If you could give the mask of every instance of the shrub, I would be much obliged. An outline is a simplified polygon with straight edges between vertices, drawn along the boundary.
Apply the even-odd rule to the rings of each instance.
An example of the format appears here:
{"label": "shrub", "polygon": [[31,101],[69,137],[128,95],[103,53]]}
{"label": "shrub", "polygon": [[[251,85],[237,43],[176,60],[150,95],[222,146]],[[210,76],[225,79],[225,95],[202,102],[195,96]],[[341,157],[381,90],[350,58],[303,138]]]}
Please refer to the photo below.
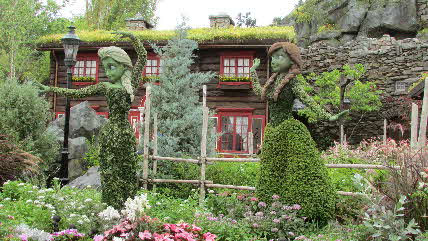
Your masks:
{"label": "shrub", "polygon": [[51,114],[49,110],[49,102],[38,96],[38,92],[30,84],[20,84],[15,80],[9,79],[0,86],[0,133],[10,136],[10,141],[18,146],[23,150],[41,158],[44,161],[39,165],[44,171],[55,170],[55,159],[58,154],[59,146],[55,137],[50,133],[46,131],[46,124],[51,118]]}
{"label": "shrub", "polygon": [[326,169],[314,142],[305,126],[300,122],[293,119],[289,119],[274,127],[268,126],[265,132],[265,139],[261,156],[261,167],[260,178],[257,189],[257,195],[264,201],[269,201],[272,195],[276,194],[281,196],[284,203],[291,204],[300,204],[302,207],[301,214],[308,217],[311,220],[315,220],[324,223],[333,216],[336,195]]}

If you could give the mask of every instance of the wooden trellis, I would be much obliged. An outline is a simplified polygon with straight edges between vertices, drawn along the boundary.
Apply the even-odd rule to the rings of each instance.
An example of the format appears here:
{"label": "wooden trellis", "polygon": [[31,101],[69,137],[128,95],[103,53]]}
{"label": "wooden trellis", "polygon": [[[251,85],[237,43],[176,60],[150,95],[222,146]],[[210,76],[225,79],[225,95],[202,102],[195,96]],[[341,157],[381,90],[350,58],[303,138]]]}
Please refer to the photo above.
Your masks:
{"label": "wooden trellis", "polygon": [[[153,155],[149,155],[150,111],[150,86],[147,87],[146,92],[145,114],[144,121],[144,153],[142,182],[145,189],[147,189],[147,184],[152,182],[155,189],[157,183],[184,183],[198,185],[200,190],[199,194],[200,196],[199,201],[200,205],[203,205],[207,188],[222,188],[255,191],[256,187],[231,185],[223,184],[214,184],[213,181],[206,180],[206,166],[215,162],[260,162],[260,158],[233,158],[207,157],[207,138],[209,111],[208,107],[206,105],[206,98],[207,90],[205,84],[203,87],[203,120],[201,146],[201,154],[199,158],[195,159],[171,157],[166,157],[158,156],[157,129],[158,121],[156,112],[154,115],[154,133],[153,137],[154,144]],[[157,171],[157,160],[192,163],[200,166],[200,176],[198,180],[185,180],[163,179],[155,179]],[[331,168],[345,168],[368,169],[388,169],[392,167],[380,165],[354,164],[326,164],[326,167]],[[253,136],[251,132],[249,132],[248,143],[250,157],[253,153]],[[153,178],[148,178],[149,168],[149,160],[153,160]],[[354,196],[358,195],[357,193],[338,191],[339,195]]]}

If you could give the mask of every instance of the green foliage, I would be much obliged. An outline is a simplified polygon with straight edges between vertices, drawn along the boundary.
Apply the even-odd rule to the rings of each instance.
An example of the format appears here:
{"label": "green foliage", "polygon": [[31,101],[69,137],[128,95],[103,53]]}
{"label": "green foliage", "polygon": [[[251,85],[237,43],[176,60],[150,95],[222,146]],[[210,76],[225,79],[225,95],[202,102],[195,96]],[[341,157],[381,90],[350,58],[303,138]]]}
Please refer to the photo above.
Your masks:
{"label": "green foliage", "polygon": [[[344,65],[342,70],[335,69],[335,70],[328,72],[324,72],[319,75],[311,74],[306,77],[299,75],[298,78],[301,82],[305,84],[304,90],[309,94],[311,94],[316,102],[323,106],[327,106],[334,110],[335,114],[341,111],[340,93],[341,91],[341,82],[344,78],[350,81],[350,82],[345,89],[344,99],[348,99],[350,102],[350,106],[349,110],[352,112],[369,112],[378,110],[381,106],[380,95],[382,91],[378,89],[375,83],[368,81],[364,82],[360,81],[365,72],[365,68],[361,64],[357,64],[354,66]],[[299,111],[299,114],[313,119],[317,114],[308,108]],[[308,85],[310,80],[314,80],[313,86]]]}
{"label": "green foliage", "polygon": [[222,82],[249,82],[251,81],[251,77],[237,77],[223,76],[219,76],[219,81]]}
{"label": "green foliage", "polygon": [[[207,28],[189,29],[187,38],[199,42],[214,40],[238,40],[257,39],[261,40],[266,39],[281,39],[282,42],[286,40],[294,42],[295,36],[295,32],[293,27],[281,27],[273,26],[269,27],[239,28]],[[77,31],[79,38],[87,43],[102,43],[108,42],[113,44],[119,42],[123,42],[123,39],[117,36],[113,35],[108,31],[100,30],[94,31]],[[142,31],[131,31],[136,37],[143,41],[156,41],[169,40],[173,39],[177,34],[173,31],[165,30],[161,31],[157,30],[146,30]],[[54,34],[42,37],[38,39],[38,44],[59,44],[63,34]]]}
{"label": "green foliage", "polygon": [[59,225],[59,229],[67,229],[72,224],[76,226],[80,231],[87,233],[97,225],[98,213],[105,208],[105,204],[101,203],[101,197],[100,193],[92,189],[87,189],[81,190],[68,187],[60,188],[59,180],[55,180],[53,188],[40,188],[27,183],[16,181],[5,183],[0,194],[0,219],[4,223],[0,226],[0,230],[20,224],[26,224],[31,227],[50,232],[52,231],[52,216],[57,215],[61,217]]}
{"label": "green foliage", "polygon": [[[200,155],[200,150],[202,122],[202,107],[199,101],[199,91],[202,85],[214,77],[214,73],[206,73],[190,72],[190,66],[194,63],[193,56],[193,51],[197,48],[197,44],[194,40],[186,39],[186,31],[182,28],[177,31],[177,37],[169,41],[167,45],[162,48],[155,47],[156,52],[163,59],[162,72],[160,75],[160,85],[152,87],[152,107],[153,113],[157,113],[158,117],[158,149],[160,156],[181,156],[185,155],[194,157]],[[214,148],[208,148],[209,151]]]}
{"label": "green foliage", "polygon": [[251,14],[251,12],[244,13],[246,14],[239,13],[236,19],[236,26],[243,27],[256,27],[256,19],[255,19],[250,16]]}
{"label": "green foliage", "polygon": [[336,195],[325,166],[306,127],[300,122],[293,119],[289,119],[284,121],[277,126],[268,125],[265,132],[265,139],[261,156],[261,170],[259,183],[257,187],[257,194],[262,200],[269,201],[271,196],[275,194],[280,195],[284,203],[291,204],[300,204],[302,208],[301,214],[311,219],[324,223],[333,216]]}
{"label": "green foliage", "polygon": [[83,158],[85,161],[88,168],[95,166],[100,166],[100,154],[101,148],[100,150],[99,142],[98,144],[93,136],[92,139],[89,141],[88,139],[86,142],[88,149]]}
{"label": "green foliage", "polygon": [[26,84],[18,84],[16,80],[8,79],[5,83],[1,84],[0,89],[0,119],[0,133],[10,136],[10,141],[18,146],[23,150],[41,158],[43,162],[39,164],[44,172],[55,170],[55,160],[58,154],[59,146],[54,135],[46,130],[46,123],[51,120],[51,114],[49,110],[49,102],[38,96],[38,92],[30,85]]}
{"label": "green foliage", "polygon": [[5,76],[7,76],[21,80],[29,78],[40,81],[49,78],[49,53],[39,53],[35,51],[34,41],[41,36],[48,34],[57,33],[64,30],[62,23],[56,16],[61,7],[56,1],[26,0],[15,1],[9,0],[0,0],[0,9],[2,9],[2,14],[0,14],[0,28],[5,30],[0,36],[0,76],[3,80]]}
{"label": "green foliage", "polygon": [[334,24],[327,24],[323,25],[319,27],[317,32],[320,33],[327,31],[332,31],[337,29],[336,25]]}
{"label": "green foliage", "polygon": [[102,0],[90,0],[88,6],[87,12],[85,14],[85,18],[88,23],[93,27],[97,29],[114,30],[119,29],[123,29],[126,23],[125,20],[129,18],[133,18],[138,13],[143,18],[150,23],[153,24],[157,22],[155,15],[156,8],[159,0],[108,0],[110,1]]}
{"label": "green foliage", "polygon": [[79,77],[75,76],[73,76],[72,79],[73,82],[95,82],[95,78],[94,77],[84,76]]}

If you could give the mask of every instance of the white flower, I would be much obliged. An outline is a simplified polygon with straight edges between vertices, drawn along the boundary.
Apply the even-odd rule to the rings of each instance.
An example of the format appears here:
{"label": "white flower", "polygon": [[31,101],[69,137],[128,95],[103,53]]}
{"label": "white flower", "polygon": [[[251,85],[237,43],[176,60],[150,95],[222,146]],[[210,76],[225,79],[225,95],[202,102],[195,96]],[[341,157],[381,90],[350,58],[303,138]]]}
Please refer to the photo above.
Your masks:
{"label": "white flower", "polygon": [[26,184],[23,183],[19,183],[18,186],[22,186]]}
{"label": "white flower", "polygon": [[34,202],[30,199],[26,201],[26,203],[30,203]]}
{"label": "white flower", "polygon": [[35,200],[34,203],[35,204],[40,204],[40,201],[39,200]]}
{"label": "white flower", "polygon": [[211,193],[214,193],[214,190],[210,190],[207,192]]}
{"label": "white flower", "polygon": [[31,190],[29,190],[28,193],[33,193],[33,191]]}
{"label": "white flower", "polygon": [[97,215],[105,220],[109,220],[118,219],[120,218],[120,216],[119,212],[112,207],[110,206],[107,207],[107,208]]}
{"label": "white flower", "polygon": [[41,194],[46,192],[46,191],[42,189],[37,192]]}
{"label": "white flower", "polygon": [[55,207],[54,206],[50,204],[46,204],[45,206],[49,209],[55,209]]}
{"label": "white flower", "polygon": [[34,189],[38,189],[38,187],[36,186],[31,187]]}
{"label": "white flower", "polygon": [[113,241],[122,241],[125,240],[119,237],[113,237]]}
{"label": "white flower", "polygon": [[88,198],[83,201],[85,202],[89,202],[94,201],[90,198]]}
{"label": "white flower", "polygon": [[70,217],[73,217],[78,216],[76,214],[72,213],[71,215],[70,213]]}
{"label": "white flower", "polygon": [[11,198],[6,198],[3,200],[7,201],[11,200]]}
{"label": "white flower", "polygon": [[55,191],[51,188],[49,188],[44,191],[48,192]]}
{"label": "white flower", "polygon": [[46,197],[44,196],[39,196],[36,198],[40,199],[44,199]]}
{"label": "white flower", "polygon": [[140,196],[136,196],[134,199],[128,198],[126,202],[125,203],[125,209],[121,210],[122,214],[126,217],[133,221],[140,215],[144,212],[145,208],[149,208],[151,207],[149,204],[146,194],[141,194]]}
{"label": "white flower", "polygon": [[4,207],[4,205],[2,204],[0,204],[0,208]]}
{"label": "white flower", "polygon": [[83,224],[85,222],[82,220],[78,220],[77,223],[79,224]]}
{"label": "white flower", "polygon": [[156,202],[156,205],[161,205],[161,203],[160,202]]}

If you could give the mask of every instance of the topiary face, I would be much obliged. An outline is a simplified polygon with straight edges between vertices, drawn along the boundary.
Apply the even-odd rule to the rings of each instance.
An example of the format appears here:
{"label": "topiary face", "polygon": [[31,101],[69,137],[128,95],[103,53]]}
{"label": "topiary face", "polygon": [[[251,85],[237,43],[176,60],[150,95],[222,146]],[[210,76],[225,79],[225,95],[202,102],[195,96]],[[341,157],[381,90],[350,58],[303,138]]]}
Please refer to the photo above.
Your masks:
{"label": "topiary face", "polygon": [[116,61],[112,58],[111,57],[107,57],[101,60],[106,74],[109,79],[114,83],[120,83],[121,78],[127,68],[121,63],[120,63]]}
{"label": "topiary face", "polygon": [[280,48],[276,50],[275,51],[270,58],[272,58],[271,62],[271,66],[272,72],[287,73],[293,64],[294,63],[291,59],[289,55],[281,48]]}

